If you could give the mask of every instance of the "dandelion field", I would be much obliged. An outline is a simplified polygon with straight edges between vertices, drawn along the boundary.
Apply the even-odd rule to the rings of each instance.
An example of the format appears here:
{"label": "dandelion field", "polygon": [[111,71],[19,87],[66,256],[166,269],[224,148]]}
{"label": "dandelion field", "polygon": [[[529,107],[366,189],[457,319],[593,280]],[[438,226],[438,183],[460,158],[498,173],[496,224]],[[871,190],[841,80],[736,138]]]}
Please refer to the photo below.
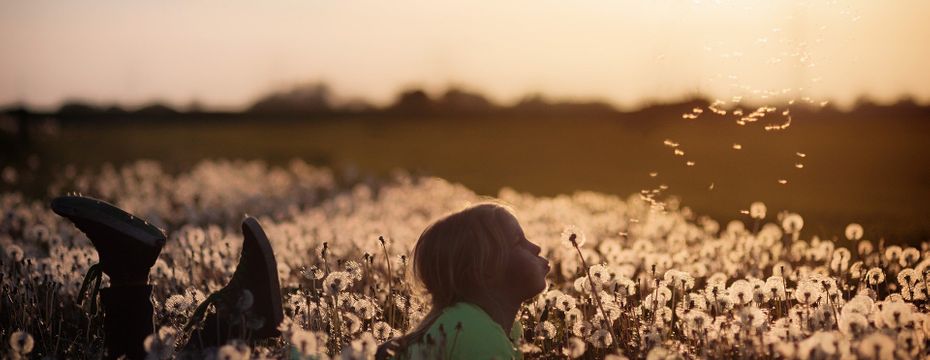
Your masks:
{"label": "dandelion field", "polygon": [[[591,192],[542,198],[505,188],[496,197],[513,206],[529,240],[537,243],[553,266],[547,291],[525,305],[518,316],[526,331],[521,347],[527,358],[818,358],[924,358],[927,354],[926,336],[930,330],[927,279],[930,243],[914,247],[893,245],[863,237],[863,228],[853,223],[833,240],[806,235],[803,215],[752,204],[746,217],[724,223],[696,213],[674,198],[666,198],[661,210],[638,194],[626,198]],[[437,178],[412,176],[399,171],[387,180],[346,182],[329,170],[296,160],[284,166],[271,166],[259,161],[203,161],[184,173],[168,174],[158,162],[144,161],[92,171],[70,168],[48,186],[51,193],[75,191],[105,199],[169,231],[169,240],[151,274],[158,332],[146,342],[151,358],[177,357],[176,348],[186,341],[183,325],[201,299],[225,284],[235,267],[241,242],[238,224],[244,213],[260,219],[275,249],[286,309],[281,337],[248,346],[238,341],[218,349],[216,358],[372,358],[376,345],[407,330],[428,312],[428,298],[411,278],[409,256],[419,234],[432,219],[484,199],[466,187]],[[0,322],[4,357],[97,358],[102,352],[102,314],[90,314],[77,296],[83,276],[97,256],[86,237],[69,223],[51,212],[47,204],[13,191],[2,193]]]}

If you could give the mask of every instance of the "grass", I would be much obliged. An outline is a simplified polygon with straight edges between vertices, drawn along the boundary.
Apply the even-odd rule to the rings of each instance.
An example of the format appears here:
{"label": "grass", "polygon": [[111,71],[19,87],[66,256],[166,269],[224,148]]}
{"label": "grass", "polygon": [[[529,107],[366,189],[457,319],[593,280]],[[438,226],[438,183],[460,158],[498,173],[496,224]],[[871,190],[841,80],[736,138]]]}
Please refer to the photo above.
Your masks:
{"label": "grass", "polygon": [[[45,163],[96,166],[105,161],[120,164],[143,158],[159,160],[173,171],[182,171],[203,158],[265,159],[273,163],[284,163],[293,157],[351,172],[382,177],[396,167],[441,177],[465,185],[482,194],[495,194],[504,185],[541,196],[584,190],[626,195],[663,184],[670,186],[666,193],[681,197],[685,205],[722,221],[746,217],[738,212],[754,201],[765,201],[772,209],[787,209],[805,214],[818,228],[810,229],[821,236],[838,235],[849,221],[863,223],[868,235],[881,234],[892,242],[913,243],[930,237],[930,152],[924,142],[930,135],[930,122],[920,118],[830,113],[796,114],[791,128],[782,132],[763,132],[761,123],[743,126],[709,115],[690,121],[666,114],[636,114],[621,118],[541,118],[315,119],[304,121],[159,122],[62,126],[58,136],[39,139],[33,148]],[[680,158],[661,143],[665,138],[679,142],[686,155]],[[732,143],[741,143],[743,150],[732,150]],[[697,162],[694,167],[684,166],[685,159]],[[647,176],[652,170],[660,173],[655,179]],[[794,153],[803,152],[809,156],[801,159]],[[789,181],[785,186],[776,182],[783,178]],[[793,167],[800,161],[804,169]]]}

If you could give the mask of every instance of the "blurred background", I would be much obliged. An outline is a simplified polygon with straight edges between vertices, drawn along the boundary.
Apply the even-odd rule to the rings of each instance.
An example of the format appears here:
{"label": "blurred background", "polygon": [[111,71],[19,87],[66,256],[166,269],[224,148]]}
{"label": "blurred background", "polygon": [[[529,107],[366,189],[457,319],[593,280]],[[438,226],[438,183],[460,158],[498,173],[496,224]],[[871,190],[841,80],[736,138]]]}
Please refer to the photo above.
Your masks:
{"label": "blurred background", "polygon": [[172,172],[184,171],[203,159],[262,159],[274,164],[300,158],[352,177],[380,178],[396,169],[444,178],[492,196],[504,187],[543,196],[590,190],[620,195],[641,194],[660,204],[671,195],[693,209],[721,221],[749,218],[744,212],[752,201],[765,201],[771,213],[786,210],[803,214],[806,234],[837,237],[849,222],[862,223],[867,236],[906,244],[930,239],[930,40],[930,1],[508,1],[428,2],[424,1],[134,2],[97,1],[0,1],[0,188],[48,198],[48,181],[68,168],[90,169],[151,158]]}

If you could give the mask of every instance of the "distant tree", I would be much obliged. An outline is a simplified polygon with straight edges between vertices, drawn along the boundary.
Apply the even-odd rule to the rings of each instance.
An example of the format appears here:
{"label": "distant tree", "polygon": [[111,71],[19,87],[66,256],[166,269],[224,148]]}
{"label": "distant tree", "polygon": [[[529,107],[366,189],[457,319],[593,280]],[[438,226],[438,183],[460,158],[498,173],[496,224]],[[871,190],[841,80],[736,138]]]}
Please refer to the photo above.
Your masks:
{"label": "distant tree", "polygon": [[390,106],[389,111],[407,114],[426,114],[435,112],[437,105],[422,89],[410,89],[402,92],[394,103]]}
{"label": "distant tree", "polygon": [[542,112],[552,105],[548,102],[541,94],[536,93],[530,94],[524,97],[515,104],[512,108],[519,112]]}
{"label": "distant tree", "polygon": [[110,115],[124,115],[128,113],[127,111],[118,105],[112,105],[103,110],[104,113]]}
{"label": "distant tree", "polygon": [[329,87],[322,83],[309,84],[297,86],[287,91],[274,93],[261,98],[257,101],[249,108],[248,112],[254,113],[275,114],[316,113],[332,111],[331,94]]}
{"label": "distant tree", "polygon": [[493,110],[496,106],[479,93],[473,93],[457,88],[449,88],[438,101],[438,107],[444,112],[467,113],[485,113]]}
{"label": "distant tree", "polygon": [[136,110],[135,113],[141,115],[151,116],[156,115],[161,116],[174,115],[178,114],[178,111],[171,107],[167,105],[160,103],[154,103],[142,107]]}
{"label": "distant tree", "polygon": [[76,101],[72,100],[66,102],[60,106],[57,112],[62,115],[89,115],[99,113],[100,109],[93,105],[88,104],[80,101]]}
{"label": "distant tree", "polygon": [[378,108],[365,100],[360,98],[354,98],[349,100],[345,101],[338,105],[338,111],[342,112],[355,113],[371,112],[379,110]]}

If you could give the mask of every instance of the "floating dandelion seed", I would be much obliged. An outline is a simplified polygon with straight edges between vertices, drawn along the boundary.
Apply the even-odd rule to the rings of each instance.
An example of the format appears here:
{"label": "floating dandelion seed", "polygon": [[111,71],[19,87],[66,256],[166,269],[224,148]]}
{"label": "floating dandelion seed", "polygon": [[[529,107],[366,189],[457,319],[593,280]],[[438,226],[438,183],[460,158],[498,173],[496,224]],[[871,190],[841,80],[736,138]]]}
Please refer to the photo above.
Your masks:
{"label": "floating dandelion seed", "polygon": [[778,124],[773,124],[767,125],[763,128],[767,131],[773,131],[784,130],[790,127],[792,120],[792,116],[788,116],[786,121],[784,123]]}
{"label": "floating dandelion seed", "polygon": [[748,210],[740,210],[739,212],[740,214],[749,215],[750,213],[750,211]]}
{"label": "floating dandelion seed", "polygon": [[825,107],[830,102],[826,101],[822,101],[819,103],[820,107]]}
{"label": "floating dandelion seed", "polygon": [[798,157],[805,158],[806,156],[806,154],[805,153],[797,152],[796,153],[796,154]]}
{"label": "floating dandelion seed", "polygon": [[778,183],[784,185],[788,183],[788,180],[784,179],[780,179],[779,178]]}
{"label": "floating dandelion seed", "polygon": [[796,168],[801,169],[805,166],[801,163],[796,163],[795,166]]}
{"label": "floating dandelion seed", "polygon": [[727,114],[727,111],[719,108],[719,106],[724,105],[727,103],[723,101],[718,99],[713,102],[708,108],[710,110],[714,113],[718,115],[722,115],[722,116]]}
{"label": "floating dandelion seed", "polygon": [[690,166],[694,166],[695,164],[695,162],[693,161],[688,161],[687,160],[686,165],[690,167]]}
{"label": "floating dandelion seed", "polygon": [[738,150],[742,149],[742,145],[737,143],[734,143],[732,146],[733,149]]}
{"label": "floating dandelion seed", "polygon": [[674,151],[674,154],[678,156],[683,156],[685,154],[684,151],[681,150],[676,148]]}
{"label": "floating dandelion seed", "polygon": [[656,177],[658,176],[658,172],[650,172],[649,175],[651,177]]}
{"label": "floating dandelion seed", "polygon": [[665,139],[663,142],[664,145],[675,148],[679,146],[679,143],[673,141],[669,139]]}
{"label": "floating dandelion seed", "polygon": [[703,109],[696,107],[692,109],[693,114],[694,113],[699,114],[703,113]]}
{"label": "floating dandelion seed", "polygon": [[711,183],[710,184],[708,188],[709,190],[713,190],[715,187],[715,183],[713,182]]}

